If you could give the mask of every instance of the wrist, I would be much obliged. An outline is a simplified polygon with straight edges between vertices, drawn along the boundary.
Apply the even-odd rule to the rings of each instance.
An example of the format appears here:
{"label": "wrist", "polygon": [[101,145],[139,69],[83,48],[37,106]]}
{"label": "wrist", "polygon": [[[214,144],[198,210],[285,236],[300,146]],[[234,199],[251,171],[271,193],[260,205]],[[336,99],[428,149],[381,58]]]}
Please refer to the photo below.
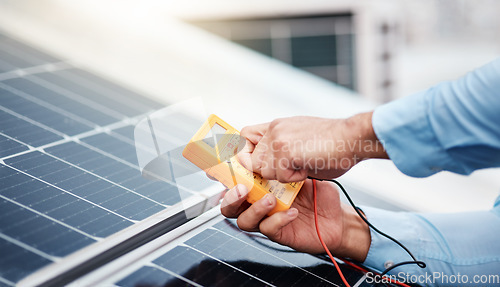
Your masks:
{"label": "wrist", "polygon": [[373,129],[372,120],[373,111],[355,115],[345,120],[346,132],[349,134],[346,138],[350,141],[350,145],[353,159],[355,164],[365,159],[376,158],[388,159],[389,158],[382,144],[377,137]]}
{"label": "wrist", "polygon": [[334,251],[337,256],[339,256],[353,259],[362,263],[366,258],[371,244],[371,239],[370,230],[367,224],[363,221],[352,207],[343,204],[342,208],[344,213],[343,218],[342,237],[340,247]]}

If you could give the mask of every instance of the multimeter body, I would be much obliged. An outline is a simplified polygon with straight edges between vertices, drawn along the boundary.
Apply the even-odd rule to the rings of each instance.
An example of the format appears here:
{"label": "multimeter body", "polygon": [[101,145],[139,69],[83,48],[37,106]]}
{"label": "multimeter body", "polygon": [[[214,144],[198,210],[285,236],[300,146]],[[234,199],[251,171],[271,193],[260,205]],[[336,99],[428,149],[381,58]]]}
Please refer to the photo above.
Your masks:
{"label": "multimeter body", "polygon": [[[289,209],[293,201],[303,185],[303,182],[281,183],[276,180],[269,180],[263,179],[260,175],[249,170],[242,166],[238,161],[235,156],[241,144],[242,137],[240,136],[238,131],[215,115],[210,115],[207,120],[192,138],[183,151],[183,156],[191,162],[203,170],[209,175],[222,183],[228,188],[232,188],[237,184],[242,184],[246,186],[249,192],[247,199],[248,203],[253,203],[265,196],[266,194],[271,193],[277,198],[277,205],[268,215],[281,211]],[[207,137],[208,133],[212,133],[212,137]]]}

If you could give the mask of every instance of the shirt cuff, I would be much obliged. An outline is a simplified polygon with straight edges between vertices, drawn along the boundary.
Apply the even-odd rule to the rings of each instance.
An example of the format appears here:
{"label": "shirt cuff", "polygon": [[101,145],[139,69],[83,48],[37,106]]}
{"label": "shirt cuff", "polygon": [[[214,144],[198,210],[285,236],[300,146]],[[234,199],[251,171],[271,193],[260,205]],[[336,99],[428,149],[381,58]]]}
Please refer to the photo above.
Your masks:
{"label": "shirt cuff", "polygon": [[390,158],[401,172],[414,177],[424,177],[429,176],[442,170],[446,167],[455,165],[453,160],[439,142],[430,123],[428,115],[429,105],[429,98],[432,94],[432,87],[430,90],[415,94],[386,104],[379,107],[373,112],[372,123],[375,133],[385,149]]}
{"label": "shirt cuff", "polygon": [[[411,251],[417,251],[422,249],[422,242],[431,241],[426,239],[433,237],[429,233],[416,222],[413,214],[405,212],[395,212],[369,207],[362,206],[362,209],[370,223],[382,231],[401,242]],[[381,272],[393,265],[405,261],[411,261],[412,259],[407,252],[394,242],[386,238],[370,229],[371,235],[371,244],[366,258],[363,264]],[[421,272],[420,267],[412,264],[402,266],[395,269],[394,272],[406,272],[414,274]],[[434,251],[435,248],[430,248]]]}

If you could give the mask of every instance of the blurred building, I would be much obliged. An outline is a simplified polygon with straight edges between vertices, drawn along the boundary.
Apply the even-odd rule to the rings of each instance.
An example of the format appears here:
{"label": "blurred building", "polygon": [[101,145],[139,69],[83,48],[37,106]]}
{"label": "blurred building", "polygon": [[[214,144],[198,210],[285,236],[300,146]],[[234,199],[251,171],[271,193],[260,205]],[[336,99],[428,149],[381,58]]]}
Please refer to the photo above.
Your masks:
{"label": "blurred building", "polygon": [[393,64],[397,54],[398,18],[390,1],[378,1],[372,5],[364,1],[310,1],[303,3],[277,0],[271,3],[256,1],[250,5],[220,0],[210,1],[210,5],[204,5],[195,1],[187,1],[198,5],[182,5],[176,8],[174,14],[189,23],[243,46],[308,72],[357,92],[366,97],[378,102],[384,102],[392,99],[395,86]]}

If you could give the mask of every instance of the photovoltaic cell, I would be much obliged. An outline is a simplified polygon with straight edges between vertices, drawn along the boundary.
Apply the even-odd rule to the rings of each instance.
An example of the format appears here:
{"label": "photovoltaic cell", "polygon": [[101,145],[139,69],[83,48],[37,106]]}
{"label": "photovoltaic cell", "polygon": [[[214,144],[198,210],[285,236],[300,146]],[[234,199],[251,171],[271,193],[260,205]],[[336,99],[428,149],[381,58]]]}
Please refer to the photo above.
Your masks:
{"label": "photovoltaic cell", "polygon": [[[85,85],[82,81],[78,81],[79,78],[74,77],[62,78],[59,74],[66,75],[66,72],[61,71],[54,73],[45,73],[37,75],[37,78],[39,78],[56,85],[65,90],[79,95],[127,116],[136,116],[152,110],[151,108],[141,103],[128,100],[123,96],[112,98],[106,93],[94,85]],[[116,101],[118,97],[121,101]]]}
{"label": "photovoltaic cell", "polygon": [[6,137],[2,135],[0,135],[0,157],[3,157],[14,154],[24,151],[28,149],[26,146]]}
{"label": "photovoltaic cell", "polygon": [[127,126],[126,126],[112,130],[111,134],[118,135],[133,141],[134,139],[134,126],[129,125]]}
{"label": "photovoltaic cell", "polygon": [[125,278],[118,283],[119,286],[137,286],[138,282],[140,282],[140,286],[194,286],[178,278],[171,274],[152,266],[145,266]]}
{"label": "photovoltaic cell", "polygon": [[[146,112],[152,110],[160,109],[164,107],[164,105],[134,92],[133,91],[122,86],[106,80],[96,75],[81,69],[67,69],[59,73],[64,79],[73,79],[73,81],[78,81],[77,78],[84,84],[89,84],[96,88],[105,92],[102,93],[113,100],[117,98],[124,99],[129,102],[128,105],[138,105],[141,109],[141,111]],[[96,102],[100,102],[97,99]]]}
{"label": "photovoltaic cell", "polygon": [[118,216],[108,212],[101,208],[54,187],[47,185],[40,181],[36,180],[5,166],[0,166],[2,186],[0,188],[0,195],[4,198],[19,203],[20,205],[28,207],[39,214],[44,214],[60,222],[63,222],[95,237],[106,237],[132,224],[133,223]]}
{"label": "photovoltaic cell", "polygon": [[5,235],[10,237],[34,248],[42,252],[51,256],[62,257],[67,255],[88,245],[95,241],[88,237],[71,229],[65,227],[59,224],[52,224],[55,222],[43,216],[33,216],[33,212],[4,199],[0,199],[0,208],[2,211],[2,216],[0,219],[0,232]]}
{"label": "photovoltaic cell", "polygon": [[100,150],[110,154],[128,162],[129,163],[138,167],[138,165],[135,146],[133,142],[129,141],[128,142],[120,139],[109,134],[102,133],[87,137],[81,139],[81,141],[87,144],[95,147]]}
{"label": "photovoltaic cell", "polygon": [[[40,146],[63,139],[63,137],[43,128],[4,111],[0,110],[0,132],[11,137],[16,139],[26,144],[36,147]],[[2,102],[3,105],[3,99]]]}
{"label": "photovoltaic cell", "polygon": [[[164,207],[149,199],[140,196],[134,193],[128,192],[124,188],[106,180],[95,176],[81,169],[75,168],[68,164],[42,153],[36,151],[13,158],[7,159],[6,163],[50,184],[64,189],[73,194],[75,194],[97,205],[101,206],[127,218],[134,220],[141,220],[164,209]],[[80,177],[75,182],[71,179]]]}
{"label": "photovoltaic cell", "polygon": [[28,274],[32,273],[42,267],[52,263],[52,260],[46,258],[9,241],[2,238],[0,238],[0,252],[3,256],[0,256],[0,277],[11,282],[6,286],[12,286],[18,281]]}
{"label": "photovoltaic cell", "polygon": [[162,204],[170,205],[180,201],[179,191],[176,186],[170,185],[166,183],[148,180],[142,177],[138,167],[133,167],[122,162],[111,160],[96,151],[73,142],[69,142],[52,148],[47,149],[47,152],[55,156],[85,169],[119,185],[145,196]]}
{"label": "photovoltaic cell", "polygon": [[1,60],[14,59],[25,59],[28,61],[23,61],[24,65],[16,65],[15,69],[24,68],[50,63],[58,62],[60,60],[38,50],[24,44],[10,37],[4,35],[0,35],[0,50],[5,53],[9,51],[9,56],[3,56]]}
{"label": "photovoltaic cell", "polygon": [[41,100],[55,107],[60,108],[77,116],[102,126],[110,124],[115,122],[121,118],[111,116],[102,111],[92,107],[88,101],[78,101],[78,98],[75,99],[69,98],[32,81],[28,80],[31,78],[36,78],[28,76],[24,78],[15,78],[3,81],[3,83],[18,90],[30,95],[36,95],[36,98]]}
{"label": "photovoltaic cell", "polygon": [[7,88],[0,83],[0,93],[2,100],[1,99],[2,106],[16,113],[24,116],[67,135],[75,135],[93,129],[90,125],[85,124],[71,117],[62,114],[36,103],[28,100],[15,93],[23,93],[13,88]]}

